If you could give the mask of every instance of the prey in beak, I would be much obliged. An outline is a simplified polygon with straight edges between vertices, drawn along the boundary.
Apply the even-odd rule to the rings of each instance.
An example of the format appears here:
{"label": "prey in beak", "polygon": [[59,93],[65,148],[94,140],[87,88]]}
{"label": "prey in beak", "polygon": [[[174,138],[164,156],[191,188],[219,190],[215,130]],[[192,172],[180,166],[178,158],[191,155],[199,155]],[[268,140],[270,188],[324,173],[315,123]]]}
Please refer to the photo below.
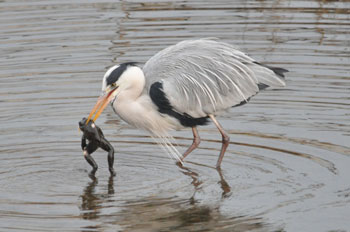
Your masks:
{"label": "prey in beak", "polygon": [[[114,97],[113,92],[119,87],[115,87],[115,88],[107,90],[105,94],[99,97],[95,105],[91,111],[86,121],[86,124],[88,124],[91,119],[94,121],[95,122],[100,115],[104,110],[108,104],[113,98]],[[94,118],[92,119],[92,118],[94,114],[95,114]],[[96,115],[95,113],[96,112]]]}

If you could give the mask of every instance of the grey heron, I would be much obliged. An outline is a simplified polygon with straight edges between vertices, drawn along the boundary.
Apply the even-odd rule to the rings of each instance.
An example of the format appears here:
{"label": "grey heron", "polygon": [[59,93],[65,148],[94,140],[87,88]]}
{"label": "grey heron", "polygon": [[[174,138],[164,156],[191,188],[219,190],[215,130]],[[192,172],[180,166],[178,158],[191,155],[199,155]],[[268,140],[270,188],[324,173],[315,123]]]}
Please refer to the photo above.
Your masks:
{"label": "grey heron", "polygon": [[197,40],[185,40],[162,50],[149,59],[141,69],[136,63],[131,62],[113,66],[105,73],[102,83],[102,94],[90,113],[88,120],[95,114],[93,121],[96,120],[110,102],[114,111],[122,119],[135,127],[144,129],[159,137],[166,135],[169,130],[176,130],[184,128],[192,128],[193,138],[193,144],[182,154],[181,161],[199,146],[200,140],[197,126],[205,125],[211,120],[219,131],[222,137],[222,147],[215,167],[219,168],[230,140],[227,134],[215,117],[235,106],[239,106],[248,102],[252,96],[256,95],[260,91],[268,87],[285,87],[284,74],[288,70],[262,64],[238,50],[232,45],[213,39],[199,39]]}

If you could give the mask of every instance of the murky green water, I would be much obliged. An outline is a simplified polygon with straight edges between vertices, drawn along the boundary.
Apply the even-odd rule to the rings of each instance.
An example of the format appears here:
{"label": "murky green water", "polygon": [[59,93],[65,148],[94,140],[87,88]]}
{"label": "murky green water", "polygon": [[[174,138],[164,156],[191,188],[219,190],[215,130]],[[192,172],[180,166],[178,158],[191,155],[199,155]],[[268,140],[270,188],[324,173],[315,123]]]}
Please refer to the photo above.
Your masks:
{"label": "murky green water", "polygon": [[[0,231],[254,231],[350,231],[350,225],[350,40],[350,3],[346,1],[167,1],[90,1],[86,0],[68,1],[12,1],[0,1],[0,124]],[[232,141],[224,159],[221,174],[214,168],[219,152],[221,139],[214,125],[199,128],[202,141],[199,149],[189,156],[183,168],[178,167],[153,141],[147,133],[134,129],[118,119],[109,108],[97,122],[115,148],[117,177],[109,178],[106,153],[100,150],[93,155],[100,167],[94,180],[87,177],[90,168],[83,158],[80,148],[80,134],[76,123],[89,112],[99,94],[102,77],[107,68],[115,63],[129,61],[144,62],[162,48],[182,40],[203,37],[216,37],[235,45],[259,61],[289,69],[286,88],[261,93],[244,106],[233,109],[231,113],[219,119],[229,133]],[[177,139],[179,152],[183,152],[192,142],[192,133],[187,130],[172,133]]]}

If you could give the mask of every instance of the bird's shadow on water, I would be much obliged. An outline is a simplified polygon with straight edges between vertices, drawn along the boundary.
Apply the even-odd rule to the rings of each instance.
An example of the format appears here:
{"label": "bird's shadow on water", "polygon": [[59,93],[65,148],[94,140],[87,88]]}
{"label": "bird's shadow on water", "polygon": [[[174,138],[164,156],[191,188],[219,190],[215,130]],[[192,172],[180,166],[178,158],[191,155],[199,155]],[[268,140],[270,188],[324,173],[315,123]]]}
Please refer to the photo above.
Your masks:
{"label": "bird's shadow on water", "polygon": [[[192,182],[191,183],[194,187],[195,191],[193,196],[191,197],[193,198],[196,192],[201,189],[201,186],[203,182],[199,179],[199,177],[198,173],[187,167],[185,167],[184,163],[177,162],[176,165],[180,168],[182,173],[192,178]],[[222,199],[230,197],[232,193],[231,192],[231,188],[227,181],[225,179],[221,168],[215,168],[218,174],[220,179],[218,182],[222,190],[222,194],[221,195]],[[191,162],[191,163],[195,164],[192,162]]]}

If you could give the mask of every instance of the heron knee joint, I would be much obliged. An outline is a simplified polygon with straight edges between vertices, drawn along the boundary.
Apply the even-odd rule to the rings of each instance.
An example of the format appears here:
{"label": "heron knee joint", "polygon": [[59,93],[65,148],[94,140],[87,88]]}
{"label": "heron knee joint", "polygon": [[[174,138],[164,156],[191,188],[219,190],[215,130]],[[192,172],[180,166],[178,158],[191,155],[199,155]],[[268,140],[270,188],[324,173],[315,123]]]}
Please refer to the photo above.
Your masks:
{"label": "heron knee joint", "polygon": [[230,139],[230,137],[226,135],[223,135],[222,140],[223,143],[229,143]]}
{"label": "heron knee joint", "polygon": [[195,137],[193,141],[193,142],[197,147],[199,145],[201,141],[199,137]]}

